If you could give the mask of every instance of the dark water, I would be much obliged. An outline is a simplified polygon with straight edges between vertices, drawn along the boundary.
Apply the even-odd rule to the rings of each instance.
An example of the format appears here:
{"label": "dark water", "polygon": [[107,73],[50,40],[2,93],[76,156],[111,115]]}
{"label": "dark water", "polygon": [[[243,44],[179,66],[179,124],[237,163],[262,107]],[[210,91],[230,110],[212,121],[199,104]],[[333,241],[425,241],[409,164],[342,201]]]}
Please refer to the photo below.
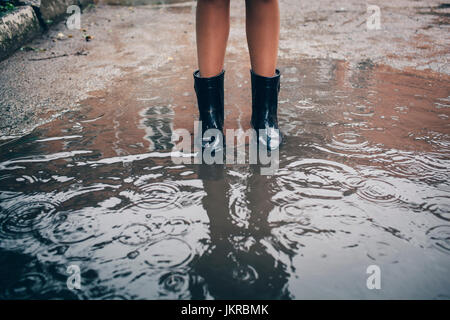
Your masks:
{"label": "dark water", "polygon": [[[0,298],[53,298],[106,299],[110,298],[191,299],[252,298],[257,299],[348,298],[450,298],[450,185],[449,181],[450,155],[450,85],[448,76],[424,72],[404,73],[366,62],[353,66],[339,60],[282,61],[283,84],[280,100],[280,123],[287,139],[280,151],[280,168],[273,176],[261,176],[258,165],[175,165],[170,157],[172,132],[178,128],[192,129],[196,116],[191,76],[192,66],[162,66],[153,74],[141,73],[122,79],[106,90],[94,92],[83,104],[82,111],[71,113],[19,139],[4,141],[0,148]],[[250,116],[248,70],[238,69],[227,74],[227,128],[247,128]],[[69,290],[66,285],[68,265],[79,265],[81,272],[82,290]],[[370,290],[366,287],[367,269],[372,264],[381,268],[381,290]]]}

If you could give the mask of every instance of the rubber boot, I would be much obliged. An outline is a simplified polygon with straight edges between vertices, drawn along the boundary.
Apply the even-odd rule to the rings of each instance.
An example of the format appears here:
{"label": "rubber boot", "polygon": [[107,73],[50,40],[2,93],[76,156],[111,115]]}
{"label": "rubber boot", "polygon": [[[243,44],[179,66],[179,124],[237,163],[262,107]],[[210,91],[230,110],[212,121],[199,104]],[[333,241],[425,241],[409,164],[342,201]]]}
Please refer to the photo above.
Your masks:
{"label": "rubber boot", "polygon": [[[194,87],[197,97],[199,113],[199,119],[201,122],[201,129],[202,137],[201,144],[202,148],[210,147],[213,150],[221,150],[223,146],[224,102],[224,76],[225,70],[216,76],[207,78],[200,77],[200,73],[198,70],[194,72]],[[220,135],[216,135],[205,138],[204,133],[209,129],[216,129],[220,131]]]}
{"label": "rubber boot", "polygon": [[252,100],[252,110],[251,125],[256,131],[258,139],[258,143],[266,147],[270,150],[274,150],[278,148],[282,141],[282,135],[279,129],[277,116],[278,100],[278,96],[280,88],[280,71],[277,69],[273,77],[265,77],[258,75],[251,70]]}

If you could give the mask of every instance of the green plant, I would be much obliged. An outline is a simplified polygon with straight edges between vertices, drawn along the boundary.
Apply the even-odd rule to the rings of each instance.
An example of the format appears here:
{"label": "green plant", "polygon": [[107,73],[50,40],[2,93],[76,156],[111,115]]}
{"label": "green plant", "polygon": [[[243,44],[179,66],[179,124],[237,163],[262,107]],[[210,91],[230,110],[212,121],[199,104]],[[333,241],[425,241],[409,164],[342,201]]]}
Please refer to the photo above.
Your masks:
{"label": "green plant", "polygon": [[0,16],[1,16],[9,12],[14,10],[16,8],[14,4],[10,1],[8,1],[0,0]]}

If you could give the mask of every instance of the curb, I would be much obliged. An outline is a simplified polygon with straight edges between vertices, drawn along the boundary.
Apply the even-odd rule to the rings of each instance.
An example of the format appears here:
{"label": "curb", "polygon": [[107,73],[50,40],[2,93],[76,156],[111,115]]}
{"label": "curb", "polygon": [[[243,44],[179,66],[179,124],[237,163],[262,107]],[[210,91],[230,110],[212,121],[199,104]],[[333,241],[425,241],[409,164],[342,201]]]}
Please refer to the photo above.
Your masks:
{"label": "curb", "polygon": [[4,60],[22,46],[38,35],[47,30],[49,25],[62,20],[66,15],[67,8],[71,5],[77,5],[83,9],[95,1],[92,0],[19,0],[20,6],[16,7],[17,9],[0,17],[0,61]]}

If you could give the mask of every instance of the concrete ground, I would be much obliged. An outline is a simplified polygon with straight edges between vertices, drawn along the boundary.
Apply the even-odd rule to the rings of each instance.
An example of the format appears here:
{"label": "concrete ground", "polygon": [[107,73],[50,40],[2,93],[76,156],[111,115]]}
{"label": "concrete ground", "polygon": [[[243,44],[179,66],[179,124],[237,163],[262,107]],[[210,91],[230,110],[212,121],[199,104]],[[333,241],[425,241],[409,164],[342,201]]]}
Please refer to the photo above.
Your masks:
{"label": "concrete ground", "polygon": [[[128,80],[121,90],[126,93],[131,79],[151,78],[154,70],[166,70],[171,73],[196,68],[194,21],[196,3],[191,1],[172,4],[133,6],[111,6],[99,4],[83,13],[81,19],[81,30],[68,30],[63,21],[0,64],[0,136],[5,139],[26,134],[40,124],[47,122],[69,110],[80,108],[86,100],[102,91],[107,92],[108,88],[120,86],[121,81]],[[420,1],[371,1],[370,5],[378,5],[381,10],[381,30],[368,30],[366,22],[369,15],[366,3],[355,0],[334,2],[322,0],[310,1],[280,0],[282,20],[279,65],[286,65],[290,60],[324,58],[343,60],[350,65],[367,65],[380,64],[408,71],[432,73],[434,78],[440,74],[446,78],[450,73],[449,5],[438,0]],[[232,1],[232,24],[226,64],[227,71],[240,77],[239,72],[249,68],[245,34],[245,20],[244,1]],[[180,81],[191,81],[191,74],[180,73]],[[241,69],[232,71],[237,63]],[[120,94],[115,101],[120,104]],[[246,80],[247,73],[241,75]]]}

